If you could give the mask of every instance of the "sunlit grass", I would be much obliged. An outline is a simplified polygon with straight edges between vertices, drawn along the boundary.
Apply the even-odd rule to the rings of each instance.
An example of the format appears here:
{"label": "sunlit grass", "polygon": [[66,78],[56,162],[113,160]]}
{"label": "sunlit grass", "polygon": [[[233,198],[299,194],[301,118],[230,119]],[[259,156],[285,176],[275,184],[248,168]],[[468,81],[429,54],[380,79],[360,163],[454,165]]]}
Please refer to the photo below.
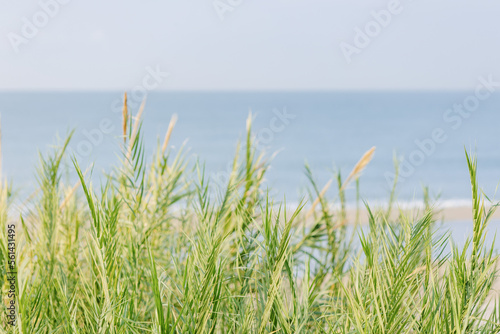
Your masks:
{"label": "sunlit grass", "polygon": [[[344,181],[339,171],[325,187],[317,186],[312,170],[306,165],[306,175],[310,183],[310,193],[298,207],[287,206],[285,199],[270,197],[262,185],[270,161],[254,149],[251,116],[247,123],[247,136],[236,152],[226,188],[213,188],[201,162],[192,164],[182,149],[175,155],[167,148],[176,119],[172,119],[164,140],[151,158],[146,157],[141,132],[142,106],[136,118],[124,107],[122,158],[97,186],[91,183],[91,172],[85,173],[74,158],[66,156],[71,134],[60,148],[42,157],[37,175],[39,189],[27,202],[21,216],[10,214],[14,198],[10,185],[3,181],[0,188],[0,249],[2,286],[1,333],[477,333],[500,333],[500,312],[491,296],[496,273],[497,258],[491,245],[485,244],[488,222],[496,206],[486,205],[477,183],[477,160],[467,153],[463,163],[470,170],[473,210],[473,234],[461,249],[445,236],[437,233],[432,203],[426,197],[427,209],[414,217],[402,214],[393,221],[395,194],[394,188],[386,210],[369,208],[369,229],[358,228],[357,221],[348,221],[345,209],[345,184],[354,180],[359,191],[359,175],[372,158],[373,149],[367,152]],[[16,223],[17,253],[17,315],[14,328],[8,324],[6,225]],[[75,185],[62,183],[62,159],[70,159],[80,181]],[[336,210],[326,196],[326,189],[337,182]]]}

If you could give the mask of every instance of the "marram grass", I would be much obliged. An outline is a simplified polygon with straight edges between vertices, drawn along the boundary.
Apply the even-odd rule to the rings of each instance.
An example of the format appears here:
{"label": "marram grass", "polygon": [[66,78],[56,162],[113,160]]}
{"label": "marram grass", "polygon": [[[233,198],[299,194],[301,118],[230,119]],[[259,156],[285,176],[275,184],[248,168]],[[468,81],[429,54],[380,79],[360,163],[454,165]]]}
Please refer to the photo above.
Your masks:
{"label": "marram grass", "polygon": [[[90,177],[66,151],[71,135],[60,148],[41,158],[37,174],[39,190],[19,208],[13,208],[15,196],[9,184],[3,180],[0,187],[0,274],[2,278],[1,333],[350,333],[500,333],[500,311],[492,289],[497,274],[497,258],[491,245],[485,243],[488,222],[495,207],[478,189],[476,159],[466,153],[471,182],[473,210],[473,233],[463,248],[458,248],[447,237],[437,233],[432,204],[426,196],[427,210],[411,217],[401,213],[397,220],[390,219],[394,190],[387,210],[369,210],[369,229],[362,229],[345,217],[345,183],[354,180],[359,190],[359,174],[372,157],[373,150],[368,151],[345,181],[339,172],[329,183],[337,182],[339,209],[333,209],[321,188],[315,183],[312,171],[306,165],[306,175],[310,181],[310,194],[298,207],[288,207],[284,199],[271,198],[262,185],[269,162],[254,149],[250,117],[244,144],[238,147],[226,188],[212,187],[201,163],[191,164],[182,150],[174,156],[167,147],[176,119],[172,119],[163,144],[150,159],[144,155],[140,117],[131,117],[125,106],[123,128],[125,140],[121,159],[97,186],[90,183]],[[7,317],[9,302],[7,225],[16,225],[16,314],[14,323]],[[64,184],[61,177],[63,159],[71,159],[80,181],[76,184]]]}

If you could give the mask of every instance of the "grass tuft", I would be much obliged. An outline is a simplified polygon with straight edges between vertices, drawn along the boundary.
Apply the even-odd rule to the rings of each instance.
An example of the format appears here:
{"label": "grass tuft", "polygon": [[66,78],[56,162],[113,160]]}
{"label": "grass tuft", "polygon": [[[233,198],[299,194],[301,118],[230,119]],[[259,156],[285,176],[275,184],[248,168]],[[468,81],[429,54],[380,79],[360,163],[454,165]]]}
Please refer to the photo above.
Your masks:
{"label": "grass tuft", "polygon": [[[130,117],[125,94],[123,112],[123,150],[115,168],[102,176],[97,188],[73,157],[72,171],[78,176],[77,184],[65,184],[61,178],[63,162],[72,132],[58,149],[41,156],[37,177],[38,188],[21,209],[22,216],[9,214],[15,196],[11,185],[3,180],[0,184],[0,269],[2,295],[0,333],[169,333],[486,333],[500,333],[500,305],[494,294],[498,257],[486,240],[488,224],[496,207],[480,190],[477,178],[477,158],[465,152],[472,188],[473,232],[464,247],[459,247],[436,227],[433,203],[425,190],[425,211],[411,216],[403,213],[396,219],[390,214],[396,200],[397,176],[391,191],[388,210],[372,208],[365,203],[370,225],[364,227],[359,224],[359,207],[354,221],[347,216],[345,189],[356,180],[356,201],[361,206],[360,175],[372,159],[375,147],[366,152],[346,179],[339,170],[323,188],[318,187],[312,170],[306,165],[305,172],[310,184],[307,199],[294,208],[271,197],[263,185],[271,159],[257,151],[252,132],[252,115],[247,119],[245,139],[238,146],[226,184],[214,186],[201,163],[191,161],[182,147],[175,155],[168,147],[178,117],[172,117],[164,140],[151,157],[146,157],[142,135],[143,103],[135,117]],[[9,260],[6,225],[15,224],[17,233],[16,326],[7,324],[8,289],[7,276]],[[328,198],[330,187],[336,183],[334,207]]]}

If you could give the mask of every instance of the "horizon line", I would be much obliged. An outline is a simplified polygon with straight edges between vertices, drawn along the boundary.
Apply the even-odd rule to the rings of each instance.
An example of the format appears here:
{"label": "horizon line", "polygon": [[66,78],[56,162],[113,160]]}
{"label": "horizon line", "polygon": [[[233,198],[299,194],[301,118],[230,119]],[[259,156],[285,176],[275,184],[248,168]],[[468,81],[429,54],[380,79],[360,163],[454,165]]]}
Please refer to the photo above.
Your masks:
{"label": "horizon line", "polygon": [[[164,93],[450,93],[467,92],[475,89],[474,88],[440,89],[380,89],[374,88],[376,89],[211,89],[157,89],[147,92],[147,94]],[[51,89],[0,89],[0,93],[122,93],[126,92],[129,93],[133,91],[133,89]]]}

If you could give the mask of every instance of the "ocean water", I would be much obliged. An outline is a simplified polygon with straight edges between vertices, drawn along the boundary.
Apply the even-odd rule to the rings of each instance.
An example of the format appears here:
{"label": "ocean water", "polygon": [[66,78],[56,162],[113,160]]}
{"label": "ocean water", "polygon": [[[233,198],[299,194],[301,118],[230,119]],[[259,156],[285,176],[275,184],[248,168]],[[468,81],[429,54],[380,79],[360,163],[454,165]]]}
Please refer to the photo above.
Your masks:
{"label": "ocean water", "polygon": [[[254,117],[254,129],[259,149],[271,154],[278,152],[272,163],[265,186],[272,189],[274,195],[297,203],[304,195],[308,184],[304,172],[305,161],[311,166],[320,187],[328,181],[339,168],[345,177],[366,150],[373,146],[377,147],[375,157],[361,178],[361,196],[370,202],[381,202],[388,197],[393,175],[393,157],[395,153],[403,159],[401,181],[398,187],[398,201],[409,203],[422,200],[422,186],[429,186],[432,195],[450,206],[470,203],[470,186],[464,148],[478,152],[480,186],[493,198],[500,179],[500,94],[494,94],[477,105],[469,105],[470,112],[465,109],[462,114],[453,111],[454,105],[462,103],[475,92],[285,92],[153,92],[148,94],[144,116],[143,129],[147,152],[153,152],[158,140],[162,141],[172,115],[177,114],[179,118],[171,140],[175,152],[184,142],[192,161],[198,159],[206,164],[207,173],[214,183],[223,184],[239,139],[244,139],[246,118],[251,110]],[[0,96],[0,108],[2,131],[3,172],[21,192],[29,192],[35,185],[34,167],[38,162],[38,152],[45,152],[72,129],[76,131],[69,148],[83,167],[95,162],[94,175],[118,164],[121,127],[121,108],[122,92],[84,92],[74,93],[52,92],[2,92]],[[137,112],[141,97],[129,96],[132,111]],[[348,201],[354,201],[355,192],[351,187],[347,192]],[[333,187],[329,194],[333,199],[335,195]]]}

